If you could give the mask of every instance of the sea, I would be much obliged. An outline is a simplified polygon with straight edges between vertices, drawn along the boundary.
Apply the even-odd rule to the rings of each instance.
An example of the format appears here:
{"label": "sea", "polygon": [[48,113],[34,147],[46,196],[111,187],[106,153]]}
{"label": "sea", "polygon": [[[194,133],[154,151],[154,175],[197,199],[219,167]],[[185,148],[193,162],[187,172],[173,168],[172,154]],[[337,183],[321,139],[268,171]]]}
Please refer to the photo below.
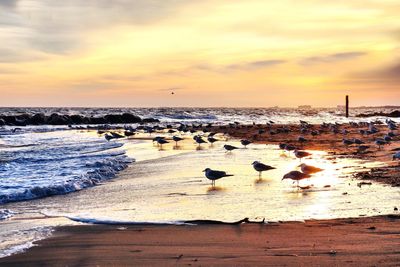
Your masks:
{"label": "sea", "polygon": [[[224,221],[235,221],[247,217],[253,220],[284,221],[369,216],[392,213],[394,208],[400,204],[400,189],[373,182],[371,185],[361,186],[353,174],[385,163],[330,156],[322,151],[311,151],[313,157],[304,162],[325,169],[302,183],[313,187],[299,191],[291,182],[281,179],[285,173],[298,168],[299,162],[292,154],[283,152],[275,145],[252,144],[244,149],[237,140],[223,134],[216,134],[219,142],[197,146],[192,139],[196,133],[178,133],[184,140],[177,145],[172,141],[161,148],[151,141],[155,134],[140,132],[133,137],[107,140],[88,124],[77,127],[42,125],[30,126],[0,126],[0,258],[21,252],[35,245],[37,241],[51,236],[57,226],[84,224],[184,224],[188,220],[206,219]],[[351,109],[351,118],[346,118],[340,108],[303,109],[285,108],[0,108],[0,115],[10,115],[43,113],[47,115],[54,113],[71,115],[100,116],[129,112],[144,118],[157,118],[160,122],[149,125],[177,126],[181,123],[195,125],[207,123],[224,125],[235,122],[242,124],[264,124],[270,121],[277,123],[299,123],[300,119],[310,123],[362,121],[386,121],[386,117],[356,118],[359,113],[390,112],[394,107]],[[234,175],[217,181],[217,186],[213,189],[202,171],[206,168],[222,170]],[[261,180],[250,164],[256,160],[275,166],[275,170],[264,173]],[[242,148],[227,154],[222,147],[228,143]],[[116,126],[137,128],[135,123]],[[171,139],[172,134],[164,132],[159,134]]]}

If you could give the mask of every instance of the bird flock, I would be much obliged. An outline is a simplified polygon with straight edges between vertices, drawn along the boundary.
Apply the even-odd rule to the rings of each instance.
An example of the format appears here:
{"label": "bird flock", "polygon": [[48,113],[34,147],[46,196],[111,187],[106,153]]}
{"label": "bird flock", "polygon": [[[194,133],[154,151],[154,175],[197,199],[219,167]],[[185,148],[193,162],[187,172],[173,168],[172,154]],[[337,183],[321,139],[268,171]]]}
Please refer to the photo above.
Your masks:
{"label": "bird flock", "polygon": [[[398,135],[394,132],[399,129],[397,123],[390,119],[386,119],[385,123],[387,128],[386,132],[382,133],[382,127],[376,127],[383,123],[379,121],[371,122],[350,122],[346,129],[341,123],[323,123],[319,125],[313,125],[300,119],[299,135],[295,146],[292,142],[283,143],[278,143],[279,149],[292,154],[301,162],[303,158],[311,157],[313,154],[300,148],[312,139],[324,134],[329,133],[342,136],[342,144],[348,149],[356,148],[355,154],[366,154],[372,147],[371,143],[375,144],[378,150],[390,145]],[[109,141],[121,138],[134,136],[141,132],[149,134],[158,133],[169,133],[170,137],[158,135],[151,140],[162,150],[164,145],[170,143],[169,139],[175,142],[175,147],[178,147],[180,142],[187,139],[181,136],[184,134],[191,134],[194,142],[199,149],[204,143],[212,146],[216,142],[228,140],[228,132],[221,133],[211,132],[213,124],[192,124],[192,125],[180,123],[176,128],[172,125],[160,126],[161,125],[150,126],[140,125],[134,129],[132,126],[125,127],[123,134],[107,129],[99,129],[98,134],[104,134],[105,139]],[[258,136],[268,134],[271,136],[281,134],[295,133],[293,129],[286,125],[273,128],[274,122],[269,120],[264,128],[259,128],[257,132],[253,137],[253,141],[246,139],[239,140],[245,150]],[[298,166],[301,170],[293,170],[283,176],[281,180],[290,179],[296,182],[299,188],[299,181],[305,179],[309,178],[315,173],[323,171],[322,169],[302,163]],[[223,171],[207,168],[203,171],[206,177],[212,182],[212,186],[215,186],[215,181],[222,178],[234,176]],[[276,168],[258,161],[254,161],[251,165],[259,174],[260,180],[263,172],[275,169]],[[220,126],[219,129],[240,129],[244,127],[248,128],[261,125],[241,125],[237,121],[224,126]],[[223,147],[228,154],[241,148],[230,144],[224,144]],[[400,151],[396,151],[392,156],[392,160],[400,160]],[[351,133],[356,133],[360,137],[347,138]],[[223,139],[216,137],[222,134]]]}

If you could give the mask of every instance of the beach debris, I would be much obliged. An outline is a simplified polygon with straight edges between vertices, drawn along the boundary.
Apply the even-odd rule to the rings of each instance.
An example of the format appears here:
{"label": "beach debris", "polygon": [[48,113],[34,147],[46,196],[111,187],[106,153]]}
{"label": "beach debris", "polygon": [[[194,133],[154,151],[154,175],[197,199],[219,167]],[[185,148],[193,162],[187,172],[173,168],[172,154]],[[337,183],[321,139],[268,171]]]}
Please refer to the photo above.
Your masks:
{"label": "beach debris", "polygon": [[398,208],[396,207],[394,207],[394,211],[398,211]]}
{"label": "beach debris", "polygon": [[361,188],[363,185],[372,185],[372,183],[370,182],[361,182],[357,183],[357,186]]}
{"label": "beach debris", "polygon": [[204,225],[239,225],[243,223],[258,224],[265,224],[265,218],[262,219],[264,220],[258,221],[252,221],[247,218],[247,217],[243,219],[238,221],[232,222],[226,222],[215,220],[192,220],[184,221],[185,224]]}
{"label": "beach debris", "polygon": [[333,256],[337,254],[337,251],[333,250],[331,250],[330,249],[329,254]]}
{"label": "beach debris", "polygon": [[369,230],[376,230],[376,227],[375,226],[371,226],[371,227],[366,228]]}
{"label": "beach debris", "polygon": [[299,186],[300,189],[305,190],[312,188],[313,185],[309,185],[305,186]]}

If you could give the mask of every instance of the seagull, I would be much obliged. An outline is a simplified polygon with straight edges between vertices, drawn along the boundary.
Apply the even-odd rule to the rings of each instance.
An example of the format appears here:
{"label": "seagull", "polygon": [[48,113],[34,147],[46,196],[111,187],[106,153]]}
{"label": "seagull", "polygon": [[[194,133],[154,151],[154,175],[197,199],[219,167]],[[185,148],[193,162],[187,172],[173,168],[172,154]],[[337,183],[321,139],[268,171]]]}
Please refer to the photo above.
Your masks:
{"label": "seagull", "polygon": [[352,139],[354,140],[352,140],[354,144],[356,144],[360,145],[365,143],[365,142],[359,139],[355,138]]}
{"label": "seagull", "polygon": [[113,139],[115,138],[111,135],[107,133],[106,132],[105,136],[104,136],[107,141],[111,141],[109,140]]}
{"label": "seagull", "polygon": [[285,150],[287,145],[288,144],[282,143],[280,143],[279,146],[280,149]]}
{"label": "seagull", "polygon": [[254,169],[258,172],[259,172],[259,177],[261,180],[262,172],[264,171],[273,170],[271,169],[275,169],[277,168],[267,165],[266,165],[258,161],[254,161],[252,164]]}
{"label": "seagull", "polygon": [[169,142],[162,138],[158,138],[160,139],[156,140],[158,144],[159,144],[161,149],[162,149],[162,145],[165,144],[169,143]]}
{"label": "seagull", "polygon": [[173,136],[172,138],[174,142],[175,141],[176,142],[176,146],[178,146],[178,142],[184,140],[183,138],[177,136]]}
{"label": "seagull", "polygon": [[218,141],[218,139],[214,138],[213,135],[212,136],[208,136],[207,141],[208,139],[208,143],[209,142],[212,144]]}
{"label": "seagull", "polygon": [[298,142],[301,142],[302,143],[307,141],[303,136],[299,136],[298,138]]}
{"label": "seagull", "polygon": [[135,135],[135,132],[128,130],[127,129],[124,133],[125,136],[127,137]]}
{"label": "seagull", "polygon": [[298,171],[291,171],[283,176],[282,180],[287,179],[291,179],[297,181],[297,187],[299,187],[299,181],[303,179],[310,178],[311,176],[310,174],[306,174],[302,172]]}
{"label": "seagull", "polygon": [[296,147],[292,145],[288,144],[289,145],[286,145],[284,149],[287,151],[289,151],[289,152],[294,150],[295,151],[296,151]]}
{"label": "seagull", "polygon": [[294,149],[294,153],[296,157],[300,159],[300,162],[302,158],[307,157],[313,155],[310,153],[305,151],[301,151],[296,149],[295,151]]}
{"label": "seagull", "polygon": [[214,188],[215,184],[215,180],[217,180],[224,177],[234,176],[230,174],[228,174],[224,171],[213,170],[209,168],[206,168],[206,169],[202,171],[206,173],[205,174],[206,178],[207,178],[212,181],[212,185]]}
{"label": "seagull", "polygon": [[388,143],[386,141],[380,138],[378,138],[377,140],[376,138],[375,144],[378,145],[378,149],[381,149],[381,146],[385,145]]}
{"label": "seagull", "polygon": [[158,140],[164,139],[166,138],[161,136],[157,136],[153,138],[152,141],[153,143],[156,142],[158,143]]}
{"label": "seagull", "polygon": [[195,142],[198,143],[199,148],[200,147],[202,143],[208,143],[206,141],[199,136],[198,136],[194,138]]}
{"label": "seagull", "polygon": [[237,149],[238,149],[240,148],[231,145],[224,145],[224,147],[227,151],[231,152],[230,151]]}
{"label": "seagull", "polygon": [[342,143],[346,146],[348,146],[354,144],[353,140],[347,139],[342,139]]}
{"label": "seagull", "polygon": [[116,138],[123,138],[124,136],[118,133],[114,132],[110,132],[113,137]]}
{"label": "seagull", "polygon": [[367,145],[361,145],[358,147],[358,151],[357,152],[359,153],[364,152],[371,147]]}
{"label": "seagull", "polygon": [[247,146],[248,145],[252,143],[251,141],[245,139],[240,141],[242,145],[246,148]]}
{"label": "seagull", "polygon": [[304,162],[297,167],[301,167],[301,171],[305,174],[311,174],[323,171],[323,169],[313,166],[305,164]]}

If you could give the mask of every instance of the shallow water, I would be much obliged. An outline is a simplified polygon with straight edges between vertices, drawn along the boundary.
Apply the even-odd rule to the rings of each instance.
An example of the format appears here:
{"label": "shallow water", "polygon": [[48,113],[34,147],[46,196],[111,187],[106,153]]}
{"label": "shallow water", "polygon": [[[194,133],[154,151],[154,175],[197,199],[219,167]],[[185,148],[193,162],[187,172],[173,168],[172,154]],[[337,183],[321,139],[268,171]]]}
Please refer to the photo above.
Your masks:
{"label": "shallow water", "polygon": [[[313,157],[302,161],[308,164],[318,166],[325,169],[311,178],[300,182],[301,186],[312,185],[310,189],[300,190],[290,181],[281,181],[282,175],[297,168],[300,163],[292,154],[284,153],[275,146],[270,145],[252,144],[247,149],[243,148],[227,154],[222,147],[223,143],[217,143],[212,147],[204,144],[199,150],[193,143],[193,139],[189,138],[177,148],[169,144],[160,149],[148,140],[126,140],[124,146],[128,156],[136,158],[136,162],[120,173],[119,177],[106,183],[79,192],[23,202],[11,203],[2,206],[14,212],[12,217],[0,223],[0,238],[8,240],[0,249],[4,251],[21,244],[17,238],[23,231],[26,240],[47,235],[52,226],[74,224],[74,221],[105,223],[162,222],[175,222],[194,219],[209,219],[227,221],[234,221],[247,217],[258,220],[264,218],[268,221],[287,220],[295,220],[366,216],[393,213],[393,208],[400,202],[400,189],[375,183],[369,186],[356,186],[360,181],[352,178],[351,173],[382,164],[351,159],[333,158],[324,152],[312,151]],[[201,170],[207,167],[226,171],[234,175],[217,181],[217,187],[213,189]],[[264,173],[261,180],[250,165],[255,159],[278,168]],[[228,141],[229,144],[240,146],[237,141]]]}

